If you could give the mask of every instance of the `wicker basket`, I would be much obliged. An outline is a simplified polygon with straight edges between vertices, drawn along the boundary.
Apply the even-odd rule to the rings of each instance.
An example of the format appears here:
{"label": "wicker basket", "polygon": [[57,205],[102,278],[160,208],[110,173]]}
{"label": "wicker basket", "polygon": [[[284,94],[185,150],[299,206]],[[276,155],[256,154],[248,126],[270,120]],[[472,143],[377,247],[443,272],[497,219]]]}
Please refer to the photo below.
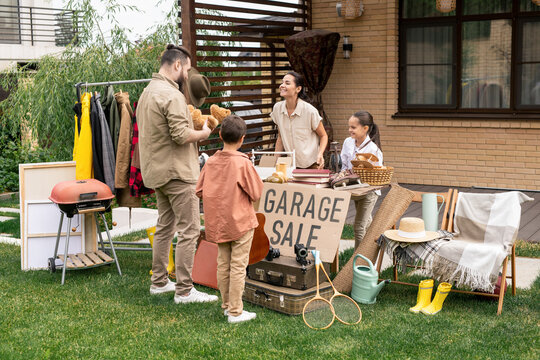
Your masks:
{"label": "wicker basket", "polygon": [[393,167],[379,168],[373,168],[353,167],[353,171],[358,175],[362,183],[366,183],[373,186],[384,185],[390,184],[394,169]]}

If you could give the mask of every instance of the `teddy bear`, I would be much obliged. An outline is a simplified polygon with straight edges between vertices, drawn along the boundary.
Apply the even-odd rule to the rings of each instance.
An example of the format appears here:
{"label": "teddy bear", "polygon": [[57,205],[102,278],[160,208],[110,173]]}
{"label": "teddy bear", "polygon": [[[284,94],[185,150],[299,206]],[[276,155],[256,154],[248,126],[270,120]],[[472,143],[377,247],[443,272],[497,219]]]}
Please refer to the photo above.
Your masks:
{"label": "teddy bear", "polygon": [[212,104],[210,108],[211,115],[221,124],[221,123],[225,117],[231,114],[231,110],[223,108],[220,107],[214,104]]}
{"label": "teddy bear", "polygon": [[188,110],[190,111],[194,126],[195,131],[196,130],[201,130],[206,120],[208,127],[212,130],[214,129],[218,126],[219,122],[214,116],[210,115],[203,115],[200,109],[195,109],[192,105],[188,105]]}

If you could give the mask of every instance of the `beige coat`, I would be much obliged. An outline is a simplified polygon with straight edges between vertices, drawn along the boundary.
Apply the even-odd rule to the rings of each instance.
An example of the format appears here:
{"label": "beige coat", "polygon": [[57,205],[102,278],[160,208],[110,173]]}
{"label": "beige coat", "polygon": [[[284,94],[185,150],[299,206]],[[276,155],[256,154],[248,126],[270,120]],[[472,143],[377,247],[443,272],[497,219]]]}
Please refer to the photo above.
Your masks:
{"label": "beige coat", "polygon": [[141,173],[146,186],[152,188],[158,188],[166,184],[171,180],[176,179],[192,184],[196,183],[199,175],[198,148],[197,143],[185,143],[193,130],[193,124],[184,95],[180,92],[177,83],[155,72],[152,76],[152,80],[142,93],[138,103],[137,112],[137,122],[139,130],[139,142]]}
{"label": "beige coat", "polygon": [[120,92],[115,94],[116,102],[117,100],[121,120],[116,158],[115,177],[115,188],[125,188],[129,187],[130,158],[132,137],[132,123],[133,113],[130,105],[129,94],[126,92]]}

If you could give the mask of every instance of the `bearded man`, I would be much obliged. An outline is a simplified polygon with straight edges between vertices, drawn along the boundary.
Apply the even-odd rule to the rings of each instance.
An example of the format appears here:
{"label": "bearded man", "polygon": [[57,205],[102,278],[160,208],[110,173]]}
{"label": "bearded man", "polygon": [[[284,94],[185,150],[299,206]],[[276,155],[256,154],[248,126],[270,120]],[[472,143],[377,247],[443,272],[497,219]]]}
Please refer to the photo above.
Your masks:
{"label": "bearded man", "polygon": [[[137,108],[137,121],[139,129],[139,146],[142,178],[146,186],[155,189],[159,216],[153,242],[153,255],[150,294],[160,294],[170,292],[175,292],[174,300],[176,304],[183,303],[217,301],[217,296],[204,293],[195,289],[191,276],[196,245],[200,232],[199,200],[195,194],[195,186],[199,176],[198,147],[197,142],[208,138],[211,132],[206,123],[200,131],[195,130],[187,104],[186,98],[182,92],[183,86],[187,87],[192,104],[196,107],[201,105],[210,92],[210,84],[207,78],[201,75],[191,67],[191,56],[185,48],[169,44],[163,53],[159,72],[152,75],[152,79],[141,95]],[[167,268],[169,251],[175,232],[178,232],[175,259],[176,284],[168,278]]]}

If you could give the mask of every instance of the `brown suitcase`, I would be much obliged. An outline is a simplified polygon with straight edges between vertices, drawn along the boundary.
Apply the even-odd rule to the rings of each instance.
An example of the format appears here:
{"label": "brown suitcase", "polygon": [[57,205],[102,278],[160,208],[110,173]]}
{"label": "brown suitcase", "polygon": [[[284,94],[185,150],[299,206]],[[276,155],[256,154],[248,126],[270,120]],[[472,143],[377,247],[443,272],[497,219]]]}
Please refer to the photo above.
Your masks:
{"label": "brown suitcase", "polygon": [[[315,296],[316,292],[316,286],[305,290],[301,290],[277,286],[249,279],[246,279],[243,296],[243,300],[279,312],[291,315],[301,315],[305,304]],[[333,294],[333,290],[329,282],[320,283],[320,295],[329,300]]]}
{"label": "brown suitcase", "polygon": [[199,284],[212,288],[217,289],[217,262],[218,244],[201,239],[195,254],[192,272],[192,278],[193,282]]}
{"label": "brown suitcase", "polygon": [[[267,283],[278,286],[282,286],[296,289],[303,290],[316,286],[316,274],[313,257],[307,265],[302,265],[296,261],[296,257],[281,256],[270,261],[265,259],[248,267],[248,276],[250,279]],[[324,274],[321,270],[318,278],[321,283],[327,280]],[[330,265],[324,262],[325,269],[330,275]]]}

